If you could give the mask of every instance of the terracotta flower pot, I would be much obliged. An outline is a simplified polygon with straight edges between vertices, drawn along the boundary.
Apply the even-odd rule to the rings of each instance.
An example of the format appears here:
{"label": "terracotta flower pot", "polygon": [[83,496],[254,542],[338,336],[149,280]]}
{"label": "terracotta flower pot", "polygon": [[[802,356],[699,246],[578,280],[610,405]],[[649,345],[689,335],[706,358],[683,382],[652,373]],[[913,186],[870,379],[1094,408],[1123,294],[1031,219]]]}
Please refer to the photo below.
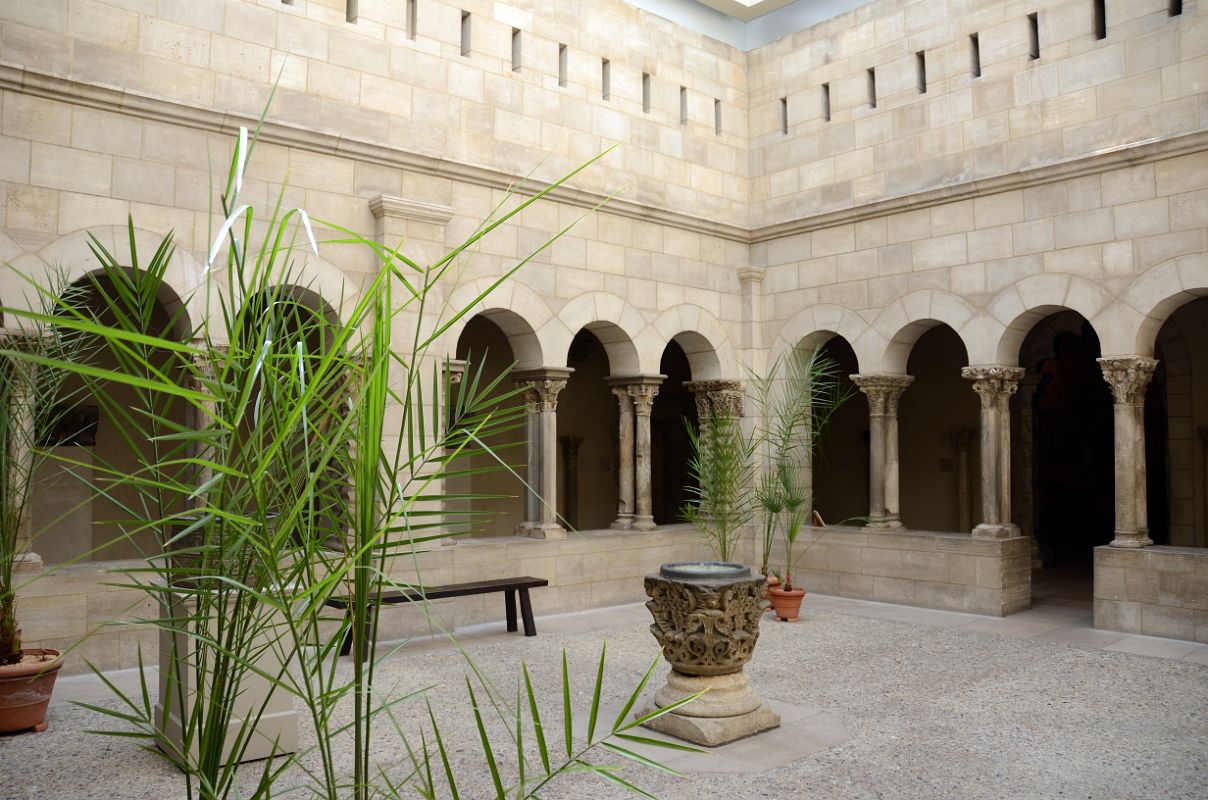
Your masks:
{"label": "terracotta flower pot", "polygon": [[[0,733],[10,733],[32,729],[39,732],[46,729],[45,717],[57,674],[65,661],[60,650],[30,648],[21,651],[26,658],[14,665],[0,666]],[[41,656],[36,660],[30,660],[28,656]]]}
{"label": "terracotta flower pot", "polygon": [[795,588],[787,591],[778,586],[768,588],[768,595],[772,606],[772,610],[777,619],[788,622],[793,622],[797,621],[802,600],[806,592],[804,588]]}

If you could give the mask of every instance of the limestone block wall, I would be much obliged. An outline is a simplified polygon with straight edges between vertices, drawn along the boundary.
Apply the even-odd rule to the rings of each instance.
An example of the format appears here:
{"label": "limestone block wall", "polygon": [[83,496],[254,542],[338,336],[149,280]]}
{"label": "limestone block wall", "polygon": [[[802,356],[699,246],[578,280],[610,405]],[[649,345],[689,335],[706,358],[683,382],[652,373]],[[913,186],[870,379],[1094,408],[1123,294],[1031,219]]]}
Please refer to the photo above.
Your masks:
{"label": "limestone block wall", "polygon": [[[1093,34],[1093,4],[1088,0],[883,0],[859,8],[751,52],[748,60],[751,148],[751,225],[757,229],[801,217],[801,208],[827,212],[1084,157],[1116,146],[1203,129],[1207,122],[1201,101],[1208,76],[1208,11],[1202,3],[1184,3],[1181,15],[1171,16],[1167,0],[1107,0],[1105,39]],[[972,35],[977,35],[980,72],[974,75]],[[1033,58],[1032,15],[1035,19],[1037,56]]]}
{"label": "limestone block wall", "polygon": [[[544,615],[644,601],[643,578],[665,562],[700,559],[707,555],[698,535],[685,526],[665,526],[656,531],[643,533],[600,531],[573,534],[565,540],[543,540],[515,537],[468,540],[434,548],[418,557],[424,583],[438,584],[527,575],[548,579],[550,586],[530,592],[535,615]],[[87,673],[86,659],[104,670],[136,667],[140,647],[144,663],[157,664],[158,637],[151,626],[110,623],[150,619],[158,613],[154,600],[137,590],[117,588],[109,584],[124,582],[114,571],[138,566],[137,562],[86,563],[63,568],[22,586],[17,596],[26,647],[51,647],[68,651],[66,674]],[[384,640],[434,633],[476,623],[504,621],[503,597],[501,593],[432,602],[433,625],[419,607],[393,606],[382,611],[380,639]],[[397,562],[392,578],[401,582],[415,581],[414,564]],[[331,631],[335,631],[339,612],[332,610]]]}
{"label": "limestone block wall", "polygon": [[[917,531],[879,531],[833,526],[822,529],[808,528],[803,531],[794,550],[800,557],[794,572],[808,592],[1000,616],[1026,609],[1031,606],[1031,576],[1029,542],[1021,537],[998,540],[973,539],[966,535]],[[751,563],[758,563],[758,546],[753,539],[747,539],[745,555]],[[773,554],[773,566],[783,567],[782,544],[778,542]]]}
{"label": "limestone block wall", "polygon": [[1154,546],[1135,550],[1099,547],[1094,551],[1094,625],[1099,628],[1203,642],[1208,642],[1208,550],[1200,548]]}
{"label": "limestone block wall", "polygon": [[[346,0],[183,0],[144,5],[98,0],[6,4],[0,29],[0,61],[58,77],[67,77],[225,114],[259,115],[279,79],[271,118],[301,129],[422,153],[438,160],[524,174],[531,168],[550,179],[624,138],[630,144],[610,158],[608,172],[583,177],[579,187],[606,192],[629,184],[634,199],[725,222],[746,219],[746,127],[745,54],[617,0],[516,2],[420,0],[412,23],[401,0],[360,0],[355,19],[348,19]],[[469,43],[463,55],[463,15],[468,15]],[[721,103],[721,132],[715,129],[714,101]],[[513,32],[518,30],[519,61],[513,62]],[[686,90],[685,116],[681,118],[681,86]],[[651,75],[644,105],[643,74]],[[604,86],[604,60],[608,61],[609,87]]]}

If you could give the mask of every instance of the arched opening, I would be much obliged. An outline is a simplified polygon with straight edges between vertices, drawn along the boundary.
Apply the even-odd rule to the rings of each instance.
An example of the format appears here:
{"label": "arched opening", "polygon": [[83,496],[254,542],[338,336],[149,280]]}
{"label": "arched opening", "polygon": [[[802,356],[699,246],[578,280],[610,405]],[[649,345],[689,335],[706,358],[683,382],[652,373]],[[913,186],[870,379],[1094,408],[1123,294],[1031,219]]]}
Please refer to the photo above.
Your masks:
{"label": "arched opening", "polygon": [[842,336],[833,336],[820,346],[820,355],[836,362],[840,394],[848,397],[847,401],[832,413],[828,430],[818,444],[813,467],[813,506],[828,524],[850,523],[867,516],[869,508],[869,479],[868,408],[865,396],[854,387],[848,376],[859,373],[858,359],[851,345]]}
{"label": "arched opening", "polygon": [[687,489],[692,479],[688,467],[691,457],[690,437],[685,426],[686,422],[698,430],[699,423],[694,397],[684,384],[693,379],[687,355],[677,341],[673,340],[665,347],[660,363],[660,373],[666,376],[653,403],[651,423],[652,489],[653,516],[656,524],[669,524],[679,522],[679,512],[691,495]]}
{"label": "arched opening", "polygon": [[1188,301],[1172,313],[1158,332],[1154,351],[1159,364],[1146,395],[1145,418],[1146,423],[1147,501],[1150,535],[1156,544],[1199,547],[1208,545],[1208,384],[1208,296]]}
{"label": "arched opening", "polygon": [[567,354],[567,366],[574,369],[558,398],[557,431],[559,445],[558,464],[558,512],[571,528],[583,530],[608,528],[616,518],[618,510],[618,403],[605,382],[610,373],[610,359],[603,343],[591,329],[583,328],[573,339]]}
{"label": "arched opening", "polygon": [[[95,394],[86,389],[82,378],[71,376],[64,381],[58,401],[71,407],[60,416],[60,430],[38,432],[43,444],[56,443],[34,476],[31,513],[34,548],[46,564],[142,558],[158,553],[159,544],[152,530],[138,530],[131,523],[131,509],[140,509],[148,500],[135,486],[122,482],[119,476],[137,474],[141,465],[172,449],[173,444],[157,438],[174,432],[171,425],[183,426],[187,419],[185,404],[168,396],[153,394],[107,380],[96,387]],[[186,333],[181,307],[175,297],[160,297],[147,308],[137,307],[117,285],[118,274],[93,273],[74,282],[66,301],[104,325],[119,325],[119,316],[146,320],[142,333],[179,341]],[[119,355],[97,338],[86,343],[82,355],[90,365],[107,370],[119,369]],[[147,352],[149,363],[170,375],[182,373],[165,349]],[[165,506],[152,512],[158,516],[183,511],[185,496],[170,493],[161,498]],[[141,412],[150,406],[161,420]]]}
{"label": "arched opening", "polygon": [[[524,488],[512,473],[502,469],[494,456],[486,452],[475,452],[456,467],[476,473],[448,479],[446,489],[452,495],[479,495],[473,502],[455,501],[451,504],[463,511],[474,511],[471,534],[485,536],[513,535],[524,520],[525,506]],[[456,353],[458,359],[467,362],[462,380],[477,381],[480,390],[511,368],[516,359],[508,337],[497,323],[483,315],[477,315],[467,323],[457,342]],[[519,474],[525,477],[525,431],[520,425],[487,438],[484,443]],[[510,380],[503,380],[495,387],[490,397],[503,397],[515,388]],[[494,404],[497,409],[503,405],[512,407],[523,403],[522,398],[513,395]]]}
{"label": "arched opening", "polygon": [[968,364],[966,349],[958,334],[946,324],[936,324],[919,336],[911,350],[906,371],[915,379],[901,398],[899,408],[901,518],[906,527],[924,530],[968,533],[979,520],[978,467],[977,446],[980,408],[978,399],[960,370]]}
{"label": "arched opening", "polygon": [[1022,342],[1019,361],[1026,373],[1012,402],[1013,519],[1033,541],[1034,565],[1046,570],[1032,582],[1036,598],[1058,594],[1089,597],[1093,548],[1112,541],[1114,529],[1114,467],[1113,398],[1096,359],[1101,355],[1099,338],[1090,323],[1076,311],[1058,310],[1035,323]]}

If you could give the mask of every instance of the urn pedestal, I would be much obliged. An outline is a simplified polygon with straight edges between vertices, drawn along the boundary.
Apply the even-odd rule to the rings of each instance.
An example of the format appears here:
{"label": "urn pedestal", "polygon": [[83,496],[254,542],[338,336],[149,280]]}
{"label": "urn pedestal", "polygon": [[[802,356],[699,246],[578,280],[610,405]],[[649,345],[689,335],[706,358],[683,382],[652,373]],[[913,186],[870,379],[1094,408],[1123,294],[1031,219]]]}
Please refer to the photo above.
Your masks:
{"label": "urn pedestal", "polygon": [[646,604],[654,619],[650,629],[673,668],[664,687],[655,696],[654,705],[641,713],[647,713],[706,689],[705,694],[691,703],[646,723],[647,727],[700,745],[717,746],[779,726],[780,720],[751,687],[743,667],[750,659],[759,635],[760,618],[767,605],[765,598],[766,580],[743,565],[713,562],[683,562],[663,565],[659,573],[645,577],[645,590],[650,599]]}

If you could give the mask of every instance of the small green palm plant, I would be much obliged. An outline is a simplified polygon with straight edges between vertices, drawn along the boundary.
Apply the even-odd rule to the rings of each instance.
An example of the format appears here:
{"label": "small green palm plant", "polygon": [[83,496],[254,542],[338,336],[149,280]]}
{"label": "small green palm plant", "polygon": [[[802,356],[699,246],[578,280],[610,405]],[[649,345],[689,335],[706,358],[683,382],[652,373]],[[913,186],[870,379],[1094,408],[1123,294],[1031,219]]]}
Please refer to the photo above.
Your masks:
{"label": "small green palm plant", "polygon": [[751,491],[755,477],[753,459],[756,441],[743,431],[740,421],[733,413],[714,407],[706,416],[698,430],[685,419],[690,445],[689,473],[694,481],[686,487],[690,499],[681,510],[681,518],[695,526],[715,556],[722,562],[733,559],[735,549],[754,513]]}
{"label": "small green palm plant", "polygon": [[[57,444],[76,433],[69,425],[75,403],[81,399],[81,390],[67,386],[68,372],[48,366],[40,366],[40,362],[79,362],[87,359],[88,339],[53,324],[44,326],[22,325],[20,318],[8,318],[18,326],[0,333],[0,346],[26,353],[31,359],[0,358],[0,666],[17,663],[22,657],[21,631],[17,622],[16,573],[21,562],[31,551],[33,543],[30,503],[38,469],[47,461]],[[51,298],[77,295],[79,290],[68,285],[63,273],[53,273]],[[56,301],[34,291],[39,312],[53,320]]]}
{"label": "small green palm plant", "polygon": [[792,572],[804,551],[794,556],[795,546],[813,511],[812,475],[819,446],[828,428],[831,416],[850,396],[851,388],[842,386],[838,364],[815,349],[796,348],[776,360],[765,376],[751,375],[751,395],[761,417],[755,437],[760,458],[759,476],[756,480],[755,502],[762,520],[761,570],[766,576],[778,533],[784,544],[784,590],[792,589]]}
{"label": "small green palm plant", "polygon": [[[121,531],[133,542],[153,541],[145,566],[125,572],[125,583],[154,597],[162,613],[146,623],[161,630],[159,702],[144,679],[139,697],[121,698],[122,707],[88,706],[134,727],[116,734],[135,737],[182,770],[189,798],[269,797],[299,783],[310,796],[362,800],[411,790],[424,797],[459,796],[437,715],[417,742],[405,733],[401,706],[416,694],[394,695],[376,679],[380,657],[339,662],[339,645],[351,630],[354,653],[371,652],[381,593],[419,582],[423,553],[472,519],[450,508],[443,481],[474,472],[466,457],[524,420],[518,404],[500,403],[499,383],[474,366],[455,389],[437,349],[443,333],[533,257],[523,258],[463,309],[446,308],[434,302],[479,241],[596,161],[499,209],[463,243],[429,266],[413,262],[400,251],[328,222],[333,244],[370,249],[379,267],[355,298],[341,298],[335,309],[318,307],[298,265],[307,245],[317,251],[309,216],[278,201],[261,216],[239,198],[243,171],[258,138],[242,132],[221,197],[222,223],[209,254],[203,306],[214,310],[187,331],[181,317],[156,330],[149,327],[157,300],[165,295],[173,245],[169,235],[145,261],[137,251],[133,220],[129,226],[129,254],[119,259],[94,238],[97,273],[90,285],[105,314],[58,297],[56,314],[25,314],[27,319],[93,337],[114,356],[112,369],[7,350],[8,357],[64,370],[84,379],[137,458],[137,470],[95,463],[94,490],[122,507]],[[531,737],[538,744],[539,764],[525,754],[521,703],[512,711],[469,660],[481,690],[468,683],[486,762],[498,798],[533,797],[555,777],[585,770],[644,795],[610,768],[587,761],[598,745],[641,764],[658,765],[616,741],[655,743],[627,732],[644,720],[625,720],[650,674],[643,678],[612,726],[596,728],[604,672],[602,652],[586,741],[575,745],[571,736],[570,685],[564,669],[565,758],[555,758],[545,740],[534,689],[525,675]],[[282,694],[300,708],[315,732],[314,744],[297,754],[275,740],[252,778],[236,765],[259,745],[257,729]],[[489,741],[482,696],[511,734],[503,745]],[[501,746],[517,752],[518,780],[505,786],[498,767]],[[407,756],[384,760],[379,739],[392,731],[403,739]],[[106,391],[113,384],[135,389],[136,403],[118,404]],[[347,603],[347,614],[334,617],[324,608],[334,596]],[[246,686],[257,681],[268,688],[250,705]]]}

